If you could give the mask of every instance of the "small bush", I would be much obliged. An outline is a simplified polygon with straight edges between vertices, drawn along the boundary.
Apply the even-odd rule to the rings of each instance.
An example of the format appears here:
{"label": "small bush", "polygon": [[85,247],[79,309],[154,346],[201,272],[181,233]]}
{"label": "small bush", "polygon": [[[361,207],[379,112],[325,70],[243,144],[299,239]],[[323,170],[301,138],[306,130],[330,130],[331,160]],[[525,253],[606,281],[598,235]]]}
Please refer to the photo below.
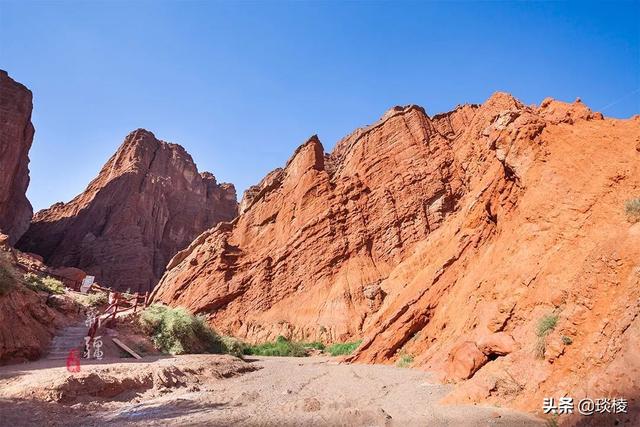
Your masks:
{"label": "small bush", "polygon": [[237,357],[241,357],[245,352],[248,346],[247,344],[240,340],[236,338],[228,336],[223,336],[222,341],[224,345],[224,349],[225,353],[227,353]]}
{"label": "small bush", "polygon": [[335,356],[348,355],[354,352],[359,346],[363,342],[360,339],[359,341],[343,343],[335,343],[329,346],[326,350],[332,355],[330,356]]}
{"label": "small bush", "polygon": [[152,337],[155,346],[161,351],[172,354],[205,353],[223,353],[225,348],[222,339],[206,323],[202,317],[193,315],[183,308],[171,308],[158,304],[154,304],[146,309],[140,317],[140,322],[144,331]]}
{"label": "small bush", "polygon": [[413,355],[409,354],[403,354],[396,363],[396,366],[402,368],[406,368],[408,367],[413,363],[414,359]]}
{"label": "small bush", "polygon": [[302,346],[307,349],[313,349],[317,350],[324,351],[326,347],[322,342],[318,342],[316,341],[314,342],[305,342],[301,343]]}
{"label": "small bush", "polygon": [[252,346],[247,346],[244,351],[244,354],[250,355],[271,356],[282,356],[303,357],[308,355],[302,343],[292,342],[280,335],[275,342],[269,342]]}
{"label": "small bush", "polygon": [[566,345],[571,345],[573,343],[572,338],[571,338],[567,336],[562,336],[561,338],[562,342]]}
{"label": "small bush", "polygon": [[535,354],[537,358],[544,359],[544,357],[546,350],[546,340],[544,336],[542,337],[538,337],[535,348]]}
{"label": "small bush", "polygon": [[640,221],[640,197],[635,199],[627,200],[625,204],[625,211],[628,217],[629,221],[636,222]]}
{"label": "small bush", "polygon": [[545,315],[545,316],[539,320],[536,333],[538,337],[542,337],[547,335],[557,326],[558,316],[554,314]]}
{"label": "small bush", "polygon": [[86,307],[98,307],[108,304],[108,298],[105,293],[99,292],[101,293],[89,294],[85,294],[77,295],[74,297],[77,302]]}
{"label": "small bush", "polygon": [[554,314],[546,315],[539,320],[537,327],[536,334],[538,338],[536,345],[535,351],[537,358],[544,358],[545,353],[546,349],[546,336],[556,327],[558,319],[558,315]]}
{"label": "small bush", "polygon": [[43,291],[52,294],[62,294],[65,292],[65,288],[62,282],[58,280],[48,276],[44,278],[32,273],[28,273],[24,275],[24,281],[27,286],[33,290],[38,291]]}

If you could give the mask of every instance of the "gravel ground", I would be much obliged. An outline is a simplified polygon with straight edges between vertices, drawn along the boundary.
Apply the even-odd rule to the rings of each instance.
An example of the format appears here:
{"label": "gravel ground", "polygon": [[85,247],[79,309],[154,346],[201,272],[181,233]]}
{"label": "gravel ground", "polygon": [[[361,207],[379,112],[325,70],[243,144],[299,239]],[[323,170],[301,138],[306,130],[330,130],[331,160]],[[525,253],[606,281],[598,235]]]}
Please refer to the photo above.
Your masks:
{"label": "gravel ground", "polygon": [[[73,425],[100,426],[159,425],[256,426],[399,426],[541,426],[545,423],[530,415],[502,408],[474,406],[449,406],[436,403],[448,392],[450,386],[434,383],[423,371],[376,365],[355,365],[337,364],[333,358],[318,357],[300,358],[256,357],[248,360],[252,366],[260,369],[223,379],[208,377],[202,381],[170,390],[156,387],[126,399],[101,399],[66,405],[59,403],[25,398],[24,393],[17,400],[6,393],[0,393],[0,425]],[[33,371],[23,369],[19,372],[0,371],[0,388],[12,381],[12,388],[20,388],[20,381],[34,382]],[[202,365],[202,357],[209,357],[219,365],[221,356],[182,356],[176,360],[182,370],[188,369],[190,358]],[[62,368],[40,367],[35,371],[49,381],[52,376],[69,374]],[[108,369],[112,374],[114,365],[101,365],[83,367],[85,372]],[[171,360],[163,359],[151,363],[166,366]],[[126,363],[133,369],[136,364]]]}

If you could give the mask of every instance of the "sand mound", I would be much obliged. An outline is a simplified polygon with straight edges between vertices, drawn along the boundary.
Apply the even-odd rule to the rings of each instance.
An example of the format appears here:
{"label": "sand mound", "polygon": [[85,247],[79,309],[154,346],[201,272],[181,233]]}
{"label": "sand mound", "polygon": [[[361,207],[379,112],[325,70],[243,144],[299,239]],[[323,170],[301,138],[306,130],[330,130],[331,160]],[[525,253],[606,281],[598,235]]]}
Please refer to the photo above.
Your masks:
{"label": "sand mound", "polygon": [[226,355],[192,355],[157,360],[153,362],[123,363],[83,367],[80,373],[71,373],[62,368],[36,370],[8,381],[2,388],[1,397],[16,398],[28,398],[67,404],[82,402],[126,401],[143,394],[147,397],[157,396],[177,388],[186,388],[197,391],[199,385],[212,380],[227,378],[258,369],[240,359]]}

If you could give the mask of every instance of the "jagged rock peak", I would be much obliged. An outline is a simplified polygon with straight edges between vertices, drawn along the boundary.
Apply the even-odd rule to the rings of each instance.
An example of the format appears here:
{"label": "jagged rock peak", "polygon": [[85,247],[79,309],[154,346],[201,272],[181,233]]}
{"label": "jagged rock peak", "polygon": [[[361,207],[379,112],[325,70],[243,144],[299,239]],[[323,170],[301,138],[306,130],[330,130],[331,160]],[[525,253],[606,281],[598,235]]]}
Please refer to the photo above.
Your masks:
{"label": "jagged rock peak", "polygon": [[196,236],[220,222],[233,220],[237,213],[236,191],[232,184],[218,184],[211,173],[199,173],[194,161],[182,146],[157,139],[151,131],[138,129],[130,133],[85,191],[66,204],[57,204],[36,214],[28,231],[18,243],[18,247],[43,256],[47,263],[55,267],[64,266],[80,268],[95,276],[104,285],[122,290],[147,291],[152,289],[172,256],[188,245]]}

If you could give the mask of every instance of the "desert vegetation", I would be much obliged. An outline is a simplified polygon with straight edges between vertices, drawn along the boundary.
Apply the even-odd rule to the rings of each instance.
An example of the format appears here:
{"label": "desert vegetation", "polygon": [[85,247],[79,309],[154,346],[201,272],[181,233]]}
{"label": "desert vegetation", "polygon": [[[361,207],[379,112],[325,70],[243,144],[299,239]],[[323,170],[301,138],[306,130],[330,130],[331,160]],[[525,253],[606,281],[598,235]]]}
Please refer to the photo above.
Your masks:
{"label": "desert vegetation", "polygon": [[631,199],[626,201],[625,206],[625,212],[630,222],[636,222],[640,221],[640,198]]}
{"label": "desert vegetation", "polygon": [[26,286],[33,290],[38,291],[43,291],[52,294],[64,294],[65,288],[62,282],[54,278],[48,276],[44,278],[32,273],[28,273],[24,275],[24,282]]}
{"label": "desert vegetation", "polygon": [[538,358],[544,358],[546,347],[546,338],[549,333],[554,330],[557,324],[558,319],[558,315],[554,314],[549,314],[542,317],[539,321],[537,327],[536,334],[538,338],[537,340],[535,353]]}
{"label": "desert vegetation", "polygon": [[293,342],[282,336],[278,336],[276,340],[272,342],[268,342],[256,345],[250,345],[245,347],[244,354],[250,355],[271,356],[280,356],[303,357],[307,355],[307,351],[303,344],[298,342]]}
{"label": "desert vegetation", "polygon": [[279,336],[273,341],[256,344],[248,344],[237,338],[228,336],[221,336],[208,326],[204,318],[193,315],[183,308],[172,308],[159,304],[153,304],[141,313],[139,322],[144,332],[151,337],[157,349],[163,352],[175,355],[194,353],[225,353],[240,357],[244,355],[296,357],[304,357],[309,355],[312,350],[325,351],[333,356],[350,354],[360,345],[361,341],[333,344],[327,347],[321,342],[301,342],[293,341],[283,336]]}
{"label": "desert vegetation", "polygon": [[358,341],[342,343],[336,343],[331,345],[327,348],[327,352],[333,356],[348,355],[354,352],[357,348],[362,342],[362,340],[358,340]]}
{"label": "desert vegetation", "polygon": [[99,307],[104,305],[108,303],[108,298],[106,294],[101,292],[101,293],[90,294],[74,295],[74,298],[77,302],[86,307]]}
{"label": "desert vegetation", "polygon": [[410,367],[414,360],[414,359],[413,355],[409,354],[402,354],[396,363],[396,366],[402,368],[406,368]]}
{"label": "desert vegetation", "polygon": [[339,343],[330,344],[328,346],[321,342],[298,342],[292,341],[280,335],[275,341],[254,345],[245,345],[243,350],[244,354],[251,355],[274,356],[284,356],[301,357],[308,356],[311,350],[316,350],[328,353],[332,356],[349,355],[361,344],[361,340],[353,342]]}
{"label": "desert vegetation", "polygon": [[144,332],[151,336],[156,347],[161,351],[175,355],[193,353],[225,353],[225,346],[221,337],[206,324],[204,318],[193,315],[183,308],[171,308],[157,303],[147,308],[140,317],[140,323]]}

